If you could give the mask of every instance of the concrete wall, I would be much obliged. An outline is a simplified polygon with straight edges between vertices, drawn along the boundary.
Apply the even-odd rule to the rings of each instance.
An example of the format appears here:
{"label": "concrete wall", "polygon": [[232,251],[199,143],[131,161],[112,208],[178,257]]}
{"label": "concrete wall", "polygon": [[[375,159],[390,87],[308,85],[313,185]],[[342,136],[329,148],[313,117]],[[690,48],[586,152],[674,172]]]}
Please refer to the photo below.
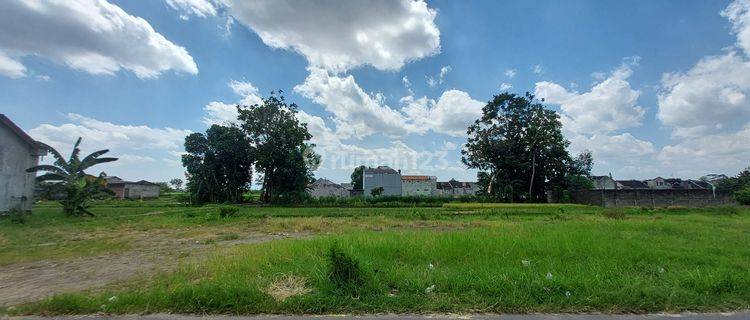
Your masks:
{"label": "concrete wall", "polygon": [[402,195],[402,183],[401,174],[394,174],[366,173],[363,174],[363,188],[365,196],[371,196],[371,190],[378,187],[383,187],[384,189],[382,195]]}
{"label": "concrete wall", "polygon": [[681,190],[645,189],[643,190],[587,190],[571,192],[571,201],[574,203],[596,205],[604,207],[629,207],[633,206],[642,207],[659,207],[676,206],[697,207],[736,204],[731,194],[718,192],[715,194],[710,190],[701,190],[697,189]]}
{"label": "concrete wall", "polygon": [[0,125],[0,212],[6,212],[14,208],[16,208],[26,211],[31,211],[34,200],[35,173],[27,173],[25,170],[38,164],[39,157],[37,154],[39,150],[33,150],[27,143],[22,140],[13,132],[3,125]]}
{"label": "concrete wall", "polygon": [[404,196],[432,196],[437,195],[437,190],[436,188],[437,182],[435,177],[431,177],[427,180],[402,180],[402,191]]}
{"label": "concrete wall", "polygon": [[322,185],[313,185],[312,189],[309,192],[311,196],[317,198],[326,196],[345,197],[349,197],[349,191],[342,187],[330,184],[326,184]]}
{"label": "concrete wall", "polygon": [[158,185],[140,184],[128,183],[123,184],[116,184],[108,186],[109,189],[115,192],[115,197],[122,199],[126,198],[129,199],[141,199],[158,198],[160,193],[160,189]]}

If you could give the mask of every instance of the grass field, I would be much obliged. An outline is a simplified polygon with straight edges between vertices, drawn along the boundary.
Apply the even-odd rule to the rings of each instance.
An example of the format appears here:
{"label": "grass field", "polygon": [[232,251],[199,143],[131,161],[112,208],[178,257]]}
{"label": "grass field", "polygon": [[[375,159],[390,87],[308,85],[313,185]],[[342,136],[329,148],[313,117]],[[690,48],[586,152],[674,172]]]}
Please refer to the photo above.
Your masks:
{"label": "grass field", "polygon": [[[217,218],[217,207],[183,207],[166,201],[154,202],[105,203],[95,208],[96,218],[65,218],[54,204],[40,205],[23,225],[0,219],[0,265],[11,266],[35,261],[77,259],[135,250],[160,239],[181,239],[206,243],[209,253],[158,274],[146,275],[93,290],[63,294],[42,301],[18,305],[4,312],[15,314],[122,313],[163,312],[214,313],[469,312],[565,312],[596,311],[607,312],[710,311],[750,309],[750,209],[730,207],[705,209],[630,209],[612,210],[576,205],[451,203],[438,208],[309,208],[241,207],[235,217]],[[329,278],[329,249],[335,245],[360,264],[361,280],[355,292],[337,288]],[[238,240],[251,233],[304,233],[306,237],[236,245],[219,245]]]}

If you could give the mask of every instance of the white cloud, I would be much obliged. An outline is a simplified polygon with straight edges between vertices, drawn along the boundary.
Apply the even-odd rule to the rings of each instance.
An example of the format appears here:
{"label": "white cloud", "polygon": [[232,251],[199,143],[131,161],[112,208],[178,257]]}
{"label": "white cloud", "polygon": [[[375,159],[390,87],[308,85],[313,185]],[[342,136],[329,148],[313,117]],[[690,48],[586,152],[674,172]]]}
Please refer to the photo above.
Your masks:
{"label": "white cloud", "polygon": [[141,78],[154,78],[169,70],[194,74],[198,73],[197,65],[186,49],[171,42],[155,31],[151,25],[144,19],[130,15],[117,6],[103,0],[35,1],[8,0],[0,2],[0,51],[5,52],[5,58],[13,57],[11,64],[13,72],[7,72],[8,59],[0,58],[0,69],[3,74],[19,77],[20,57],[33,55],[43,57],[72,68],[95,74],[111,75],[122,69],[129,70]]}
{"label": "white cloud", "polygon": [[4,75],[14,79],[24,77],[26,74],[26,68],[23,64],[16,60],[11,58],[4,54],[0,50],[0,75]]}
{"label": "white cloud", "polygon": [[437,76],[425,76],[426,78],[426,83],[427,83],[429,87],[434,87],[438,85],[443,84],[448,73],[452,70],[451,66],[442,66],[439,73]]}
{"label": "white cloud", "polygon": [[702,174],[715,172],[731,174],[735,174],[742,168],[750,166],[750,124],[735,132],[711,134],[689,139],[682,140],[664,147],[657,157],[665,167],[684,175],[698,176]]}
{"label": "white cloud", "polygon": [[533,65],[531,68],[532,72],[536,74],[542,74],[544,71],[542,66],[538,64],[537,65]]}
{"label": "white cloud", "polygon": [[[171,177],[181,177],[183,171],[179,163],[179,155],[183,149],[184,138],[192,131],[170,128],[155,128],[143,125],[122,125],[95,119],[76,114],[68,114],[66,119],[70,122],[59,125],[43,124],[29,130],[29,134],[36,139],[52,146],[65,155],[69,153],[73,144],[78,137],[82,137],[82,155],[101,149],[111,149],[107,155],[122,158],[116,162],[95,167],[92,170],[103,170],[110,174],[120,175],[129,179],[145,179],[154,181],[165,180]],[[167,165],[154,160],[156,158],[167,158],[176,160],[173,164]]]}
{"label": "white cloud", "polygon": [[733,31],[737,37],[737,45],[744,50],[745,54],[750,55],[750,1],[746,0],[736,0],[729,5],[726,9],[721,12],[722,16],[727,18],[733,24]]}
{"label": "white cloud", "polygon": [[231,88],[233,92],[241,97],[240,102],[235,104],[226,104],[228,103],[214,101],[207,104],[203,109],[205,113],[202,121],[208,126],[215,124],[224,125],[236,123],[238,115],[237,105],[246,106],[250,106],[258,104],[262,104],[262,99],[257,88],[250,82],[245,81],[231,80],[227,85]]}
{"label": "white cloud", "polygon": [[653,144],[648,141],[637,139],[629,133],[623,133],[617,135],[595,134],[590,136],[578,135],[570,137],[571,144],[570,149],[575,154],[587,150],[592,151],[595,159],[602,159],[610,161],[614,159],[625,160],[639,159],[645,156],[654,154],[656,152]]}
{"label": "white cloud", "polygon": [[195,17],[205,18],[209,16],[215,16],[219,8],[225,5],[224,1],[220,0],[166,0],[166,2],[172,9],[177,10],[183,13],[182,19],[187,19],[191,16],[197,16]]}
{"label": "white cloud", "polygon": [[440,33],[434,22],[436,11],[428,7],[424,1],[395,0],[367,1],[362,0],[317,2],[284,0],[240,1],[231,1],[230,14],[241,23],[247,26],[257,33],[265,44],[272,47],[294,50],[306,57],[311,67],[321,68],[334,72],[342,72],[358,66],[369,65],[381,70],[398,70],[407,62],[436,54],[440,51]]}
{"label": "white cloud", "polygon": [[381,133],[390,137],[403,136],[411,131],[408,121],[404,115],[384,104],[384,97],[379,94],[369,95],[355,81],[354,77],[350,75],[344,77],[333,75],[322,69],[312,69],[304,82],[294,88],[295,92],[325,107],[326,111],[333,113],[337,133],[345,137],[355,137],[359,138],[376,133]]}
{"label": "white cloud", "polygon": [[517,73],[518,72],[514,69],[509,69],[504,72],[504,73],[506,77],[511,78],[515,77],[515,76]]}
{"label": "white cloud", "polygon": [[748,121],[750,114],[750,62],[739,54],[735,52],[729,52],[724,55],[707,57],[699,61],[695,66],[685,73],[669,73],[664,75],[662,80],[663,90],[658,97],[659,106],[658,117],[663,123],[673,128],[675,137],[692,137],[714,132],[720,132],[730,129],[735,129]]}
{"label": "white cloud", "polygon": [[569,91],[558,84],[545,81],[536,83],[535,95],[549,103],[560,105],[562,110],[561,119],[565,130],[580,134],[605,133],[639,125],[645,113],[644,109],[637,105],[637,100],[640,95],[639,91],[633,89],[627,80],[632,72],[631,67],[632,63],[625,63],[620,67],[612,72],[608,78],[599,83],[595,84],[589,92],[581,93],[574,91]]}
{"label": "white cloud", "polygon": [[499,87],[501,91],[507,91],[513,88],[512,84],[508,83],[502,83]]}
{"label": "white cloud", "polygon": [[482,110],[485,104],[470,97],[468,93],[458,90],[452,89],[444,92],[437,101],[424,97],[416,99],[410,96],[402,98],[402,103],[406,104],[402,111],[416,124],[413,128],[416,132],[423,134],[429,130],[439,133],[443,133],[452,136],[460,137],[465,136],[466,132],[468,126],[481,116]]}

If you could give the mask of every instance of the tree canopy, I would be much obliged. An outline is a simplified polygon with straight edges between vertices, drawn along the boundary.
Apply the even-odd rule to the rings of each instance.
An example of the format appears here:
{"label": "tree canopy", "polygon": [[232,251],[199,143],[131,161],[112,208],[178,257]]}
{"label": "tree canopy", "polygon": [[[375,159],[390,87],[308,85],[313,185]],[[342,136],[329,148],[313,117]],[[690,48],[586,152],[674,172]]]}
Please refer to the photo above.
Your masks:
{"label": "tree canopy", "polygon": [[249,190],[252,180],[252,170],[255,157],[254,149],[242,130],[238,128],[217,125],[213,125],[204,133],[194,133],[187,136],[185,140],[185,149],[188,154],[182,155],[182,162],[187,171],[188,181],[186,186],[194,201],[199,203],[208,202],[240,202],[245,191]]}
{"label": "tree canopy", "polygon": [[350,176],[352,186],[353,190],[363,190],[363,174],[365,166],[363,165],[359,165],[361,166],[355,167],[355,168]]}
{"label": "tree canopy", "polygon": [[480,186],[487,195],[507,201],[524,201],[539,200],[554,186],[564,185],[564,179],[570,171],[572,160],[566,148],[570,145],[561,132],[562,125],[557,113],[546,108],[529,93],[523,96],[510,93],[502,93],[493,97],[482,110],[482,116],[467,129],[468,139],[462,151],[462,162],[470,168],[479,169],[478,179]]}
{"label": "tree canopy", "polygon": [[256,170],[263,174],[261,200],[265,202],[291,202],[298,201],[305,196],[307,187],[313,178],[312,172],[320,162],[320,156],[313,151],[314,145],[309,143],[312,136],[307,129],[306,124],[300,123],[296,116],[298,107],[295,103],[287,104],[282,94],[276,95],[272,92],[270,97],[263,99],[262,103],[242,108],[238,106],[240,127],[244,132],[254,148]]}

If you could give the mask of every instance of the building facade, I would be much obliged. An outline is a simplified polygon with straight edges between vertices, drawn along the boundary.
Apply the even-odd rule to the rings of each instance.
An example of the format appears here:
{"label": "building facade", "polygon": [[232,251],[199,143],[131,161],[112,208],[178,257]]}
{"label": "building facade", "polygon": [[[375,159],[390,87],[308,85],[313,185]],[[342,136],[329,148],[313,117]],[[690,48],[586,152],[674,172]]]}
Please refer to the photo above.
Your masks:
{"label": "building facade", "polygon": [[29,136],[4,115],[0,113],[0,213],[16,209],[28,212],[32,207],[34,201],[35,173],[27,173],[26,169],[38,165],[39,159],[45,153],[36,141]]}
{"label": "building facade", "polygon": [[407,196],[433,196],[437,194],[437,177],[433,176],[415,175],[401,175],[402,185],[402,195]]}
{"label": "building facade", "polygon": [[437,182],[437,190],[436,194],[440,196],[449,196],[447,197],[466,195],[476,195],[479,189],[477,182],[462,182],[452,179],[447,182]]}
{"label": "building facade", "polygon": [[592,176],[591,179],[594,185],[594,189],[601,190],[609,190],[616,189],[617,187],[617,182],[610,176]]}
{"label": "building facade", "polygon": [[158,198],[160,194],[160,189],[159,185],[143,180],[135,182],[125,181],[116,177],[107,177],[107,183],[106,188],[114,192],[117,199],[149,199]]}
{"label": "building facade", "polygon": [[363,172],[363,190],[364,196],[372,196],[372,190],[382,186],[383,190],[382,195],[394,195],[398,196],[402,195],[402,182],[400,170],[398,171],[386,166],[379,166],[375,168],[365,168]]}
{"label": "building facade", "polygon": [[316,198],[323,197],[349,197],[349,190],[342,186],[324,178],[321,178],[310,184],[310,188],[309,193],[312,197]]}

